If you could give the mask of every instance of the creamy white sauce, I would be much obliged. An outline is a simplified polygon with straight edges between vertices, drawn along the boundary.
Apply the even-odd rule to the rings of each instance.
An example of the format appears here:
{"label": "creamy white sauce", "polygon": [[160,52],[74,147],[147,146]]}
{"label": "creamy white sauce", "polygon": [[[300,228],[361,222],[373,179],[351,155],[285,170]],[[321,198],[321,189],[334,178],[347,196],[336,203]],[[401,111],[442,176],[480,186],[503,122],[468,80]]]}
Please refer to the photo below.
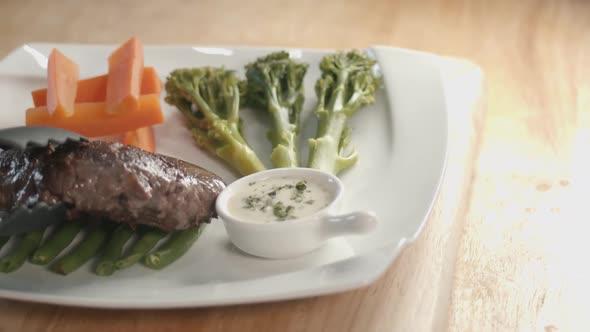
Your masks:
{"label": "creamy white sauce", "polygon": [[332,199],[330,193],[324,188],[316,183],[295,178],[289,177],[280,177],[256,181],[253,181],[247,184],[237,193],[229,199],[228,205],[229,213],[240,220],[256,223],[278,222],[308,216],[322,209],[328,205]]}

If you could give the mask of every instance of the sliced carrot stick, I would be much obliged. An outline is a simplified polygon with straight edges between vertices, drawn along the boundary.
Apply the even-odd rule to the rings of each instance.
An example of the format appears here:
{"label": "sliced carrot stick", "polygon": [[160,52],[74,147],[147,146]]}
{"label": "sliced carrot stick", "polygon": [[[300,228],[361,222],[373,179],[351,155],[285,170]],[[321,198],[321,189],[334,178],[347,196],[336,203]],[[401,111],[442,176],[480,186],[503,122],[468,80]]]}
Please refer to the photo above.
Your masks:
{"label": "sliced carrot stick", "polygon": [[131,145],[152,153],[155,152],[155,141],[154,132],[153,128],[150,126],[137,129],[136,130],[127,132],[124,134],[122,142],[127,145]]}
{"label": "sliced carrot stick", "polygon": [[[96,100],[93,99],[99,99],[97,101],[105,101],[106,91],[106,74],[104,81],[97,78],[92,78],[84,80],[77,81],[77,91],[75,101],[75,103],[86,102],[92,102]],[[44,97],[46,96],[46,89],[40,89],[32,92],[33,100],[35,107],[47,105],[47,101]]]}
{"label": "sliced carrot stick", "polygon": [[[76,103],[97,102],[102,102],[106,101],[107,80],[107,75],[102,75],[78,81],[77,86]],[[140,92],[142,95],[155,93],[159,93],[162,88],[162,83],[154,67],[144,67],[142,82]],[[47,105],[47,101],[46,97],[47,93],[47,89],[39,89],[31,92],[33,102],[35,107],[43,106]]]}
{"label": "sliced carrot stick", "polygon": [[138,109],[141,84],[144,66],[143,59],[143,47],[138,38],[133,37],[125,43],[111,54],[109,58],[109,67],[107,83],[106,104],[107,113],[118,114],[125,112],[132,112]]}
{"label": "sliced carrot stick", "polygon": [[78,66],[75,62],[68,58],[56,49],[53,49],[48,58],[47,73],[47,91],[46,95],[47,101],[47,107],[50,114],[61,117],[67,117],[72,115],[74,111],[74,105],[77,92],[77,83],[79,74],[79,70]]}
{"label": "sliced carrot stick", "polygon": [[140,90],[141,94],[145,94],[156,93],[160,92],[163,86],[162,82],[159,77],[154,67],[144,67],[143,74],[141,82],[141,88]]}
{"label": "sliced carrot stick", "polygon": [[43,106],[35,108],[31,108],[26,111],[26,126],[44,126],[57,127],[72,131],[88,137],[106,136],[123,133],[145,127],[162,123],[164,119],[160,102],[160,94],[140,95],[139,102],[139,110],[127,112],[120,114],[110,114],[106,112],[106,102],[92,103],[85,103],[75,104],[74,114],[67,118],[55,117],[51,116],[47,108]]}

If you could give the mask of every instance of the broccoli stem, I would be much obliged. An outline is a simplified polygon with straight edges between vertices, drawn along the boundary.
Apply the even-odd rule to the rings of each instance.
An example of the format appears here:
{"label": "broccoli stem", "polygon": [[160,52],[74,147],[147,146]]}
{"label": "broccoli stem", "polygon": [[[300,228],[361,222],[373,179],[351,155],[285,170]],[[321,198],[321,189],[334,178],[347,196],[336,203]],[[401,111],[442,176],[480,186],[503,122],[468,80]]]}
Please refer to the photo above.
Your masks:
{"label": "broccoli stem", "polygon": [[271,140],[278,142],[271,154],[271,160],[274,166],[278,168],[295,167],[299,167],[299,157],[298,150],[296,146],[296,134],[297,136],[296,126],[290,123],[288,118],[289,110],[273,102],[270,107],[275,111],[271,111],[273,122],[273,128],[269,134],[274,138]]}
{"label": "broccoli stem", "polygon": [[272,118],[272,125],[268,132],[268,138],[272,144],[273,148],[271,155],[271,160],[274,167],[282,168],[299,166],[299,156],[296,144],[296,138],[299,131],[300,119],[304,98],[303,81],[309,65],[290,59],[289,52],[279,51],[259,58],[254,62],[246,65],[246,73],[247,85],[245,97],[246,104],[260,110],[266,111]]}
{"label": "broccoli stem", "polygon": [[[209,131],[217,138],[222,137],[225,144],[219,148],[215,148],[214,152],[225,161],[236,169],[241,175],[247,175],[267,169],[256,154],[250,147],[242,136],[236,123],[230,122],[226,120],[219,119],[213,122],[212,131]],[[195,131],[193,131],[193,136],[195,136]],[[194,138],[198,141],[198,136]],[[212,135],[207,133],[204,135]],[[198,133],[197,136],[202,134]]]}
{"label": "broccoli stem", "polygon": [[307,165],[311,168],[318,169],[325,172],[336,174],[348,167],[352,166],[356,160],[356,152],[348,157],[340,157],[342,135],[347,126],[348,116],[343,112],[333,112],[326,119],[324,123],[320,123],[320,129],[318,133],[317,138],[309,140],[310,150],[310,159]]}
{"label": "broccoli stem", "polygon": [[358,109],[365,105],[374,103],[376,90],[380,83],[380,79],[372,71],[375,61],[358,51],[352,51],[346,53],[340,52],[325,56],[320,63],[321,77],[316,83],[316,93],[318,97],[318,103],[316,111],[319,121],[318,130],[315,139],[309,139],[310,153],[308,163],[309,167],[336,174],[353,165],[358,160],[358,154],[354,148],[345,156],[344,151],[350,140],[350,129],[346,123]]}
{"label": "broccoli stem", "polygon": [[267,169],[247,143],[241,132],[241,122],[239,117],[240,97],[240,90],[239,81],[233,72],[222,68],[204,67],[206,68],[179,69],[172,72],[168,78],[165,86],[167,91],[166,102],[177,107],[187,118],[195,141],[198,146],[219,157],[229,164],[242,175],[246,175]]}
{"label": "broccoli stem", "polygon": [[[266,168],[255,153],[249,146],[240,133],[238,126],[223,119],[215,119],[212,122],[212,128],[202,130],[199,126],[199,121],[188,107],[177,107],[187,119],[192,127],[192,135],[197,145],[213,154],[217,154],[222,159],[237,170],[243,176],[265,170]],[[211,143],[211,136],[216,135],[215,139],[223,138],[225,143],[223,147],[219,148]]]}
{"label": "broccoli stem", "polygon": [[242,140],[229,140],[227,144],[220,148],[216,149],[216,154],[229,164],[234,166],[234,167],[241,175],[246,175],[258,172],[267,169],[258,158],[254,151]]}

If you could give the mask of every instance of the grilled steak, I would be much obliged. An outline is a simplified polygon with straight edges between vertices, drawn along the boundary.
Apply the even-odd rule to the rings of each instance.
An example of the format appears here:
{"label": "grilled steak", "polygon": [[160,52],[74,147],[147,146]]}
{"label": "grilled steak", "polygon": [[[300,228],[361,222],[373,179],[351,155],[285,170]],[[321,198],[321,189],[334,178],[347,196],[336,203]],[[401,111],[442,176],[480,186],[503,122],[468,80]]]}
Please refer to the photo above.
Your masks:
{"label": "grilled steak", "polygon": [[59,145],[51,145],[41,148],[30,148],[24,151],[10,150],[0,152],[0,208],[9,209],[21,204],[31,205],[41,200],[49,204],[63,203],[67,206],[71,216],[83,214],[105,217],[117,222],[152,225],[168,231],[185,229],[209,221],[214,214],[214,205],[216,198],[225,185],[218,176],[199,167],[170,157],[146,152],[136,148],[120,144],[98,141],[90,142],[68,141]]}
{"label": "grilled steak", "polygon": [[40,177],[39,170],[42,162],[51,149],[32,148],[25,151],[17,150],[0,150],[0,209],[4,209],[8,210],[19,205],[33,205],[38,201],[39,191],[37,187]]}

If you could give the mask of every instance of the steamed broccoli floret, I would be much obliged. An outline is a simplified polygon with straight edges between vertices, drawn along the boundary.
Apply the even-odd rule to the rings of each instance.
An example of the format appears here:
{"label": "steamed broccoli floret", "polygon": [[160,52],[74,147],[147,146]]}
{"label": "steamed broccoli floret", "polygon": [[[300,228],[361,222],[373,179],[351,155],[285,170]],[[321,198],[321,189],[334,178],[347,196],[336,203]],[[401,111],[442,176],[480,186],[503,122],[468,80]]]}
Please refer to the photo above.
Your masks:
{"label": "steamed broccoli floret", "polygon": [[240,95],[241,94],[239,81],[234,72],[226,69],[205,67],[207,68],[179,69],[173,71],[167,79],[165,87],[167,93],[166,102],[177,107],[186,117],[190,124],[193,136],[198,146],[216,154],[233,167],[243,176],[266,169],[263,164],[245,140],[241,132],[241,122],[239,117]]}
{"label": "steamed broccoli floret", "polygon": [[316,93],[319,99],[316,111],[319,121],[316,138],[309,140],[310,150],[308,166],[331,173],[336,174],[347,168],[351,167],[358,159],[358,154],[355,149],[344,156],[344,150],[350,142],[350,128],[346,125],[349,119],[356,110],[365,105],[374,103],[376,90],[381,81],[372,70],[377,61],[358,51],[332,53],[324,57],[320,64],[322,74],[315,87]]}
{"label": "steamed broccoli floret", "polygon": [[271,161],[275,167],[299,167],[299,156],[296,144],[296,138],[299,130],[300,116],[304,100],[303,87],[303,80],[309,65],[290,60],[288,52],[281,51],[273,53],[265,57],[258,58],[255,62],[246,65],[247,90],[245,103],[255,108],[268,111],[272,118],[272,127],[268,133],[268,137],[273,146],[273,150],[271,154]]}

